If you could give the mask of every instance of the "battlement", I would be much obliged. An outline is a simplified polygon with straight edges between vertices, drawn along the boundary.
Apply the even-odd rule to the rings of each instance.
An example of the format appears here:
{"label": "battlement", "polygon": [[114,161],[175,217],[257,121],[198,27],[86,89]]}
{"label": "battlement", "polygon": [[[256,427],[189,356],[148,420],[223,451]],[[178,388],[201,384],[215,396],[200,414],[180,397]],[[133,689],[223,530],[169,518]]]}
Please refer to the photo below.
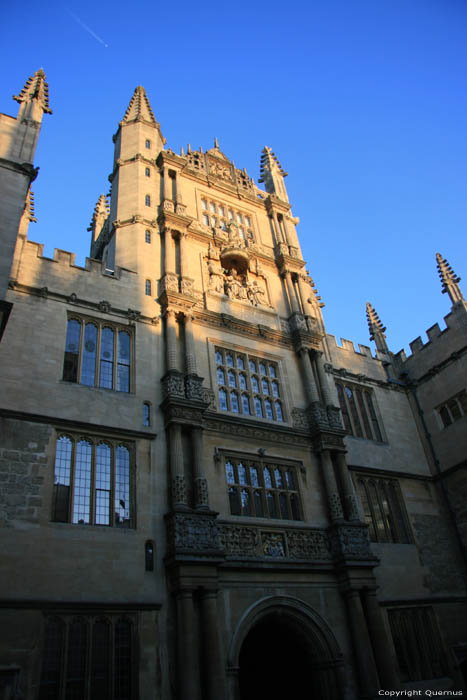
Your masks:
{"label": "battlement", "polygon": [[330,348],[337,348],[337,350],[343,350],[367,357],[373,359],[378,359],[377,354],[373,357],[371,348],[369,346],[358,344],[358,350],[356,350],[355,346],[353,341],[344,338],[340,338],[342,345],[339,345],[335,336],[331,334],[327,334],[327,338],[329,339]]}
{"label": "battlement", "polygon": [[411,353],[407,356],[404,348],[394,355],[395,360],[403,363],[416,358],[421,353],[429,348],[433,349],[434,345],[441,342],[444,344],[446,336],[451,330],[455,332],[459,330],[463,327],[467,330],[467,314],[464,308],[460,307],[454,309],[444,317],[445,327],[442,330],[437,322],[425,331],[428,339],[425,343],[420,335],[409,343]]}
{"label": "battlement", "polygon": [[100,260],[92,258],[86,257],[84,266],[80,266],[76,264],[76,255],[72,252],[57,248],[54,249],[53,258],[44,255],[44,244],[27,240],[23,249],[21,266],[23,269],[23,263],[27,261],[27,267],[36,260],[40,262],[50,263],[61,266],[74,268],[76,271],[85,272],[114,279],[119,280],[126,276],[131,276],[136,274],[135,272],[126,268],[118,267],[114,270],[106,269],[104,263]]}

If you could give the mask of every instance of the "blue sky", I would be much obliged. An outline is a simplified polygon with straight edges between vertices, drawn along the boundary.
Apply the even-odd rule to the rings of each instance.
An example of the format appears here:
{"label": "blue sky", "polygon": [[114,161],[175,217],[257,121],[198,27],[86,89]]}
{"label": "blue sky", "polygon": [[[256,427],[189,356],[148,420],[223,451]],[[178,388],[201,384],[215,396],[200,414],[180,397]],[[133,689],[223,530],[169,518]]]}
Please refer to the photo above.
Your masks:
{"label": "blue sky", "polygon": [[36,161],[41,173],[34,183],[37,223],[30,226],[30,238],[45,243],[45,253],[51,255],[55,246],[76,252],[80,265],[89,249],[88,225],[99,193],[108,191],[113,149],[112,138],[136,85],[144,85],[170,148],[211,146],[216,135],[225,154],[257,180],[261,147],[271,145],[288,174],[286,183],[295,216],[301,217],[298,231],[305,259],[322,297],[327,332],[369,345],[364,302],[371,301],[387,327],[388,344],[396,352],[449,313],[451,303],[441,292],[434,255],[439,249],[462,278],[467,297],[467,145],[466,130],[467,100],[467,2],[458,0],[329,0],[218,3],[102,2],[37,3],[27,2],[4,5],[0,13],[0,111],[15,115],[18,107],[11,99],[35,70],[43,66],[49,83],[53,116],[45,116]]}

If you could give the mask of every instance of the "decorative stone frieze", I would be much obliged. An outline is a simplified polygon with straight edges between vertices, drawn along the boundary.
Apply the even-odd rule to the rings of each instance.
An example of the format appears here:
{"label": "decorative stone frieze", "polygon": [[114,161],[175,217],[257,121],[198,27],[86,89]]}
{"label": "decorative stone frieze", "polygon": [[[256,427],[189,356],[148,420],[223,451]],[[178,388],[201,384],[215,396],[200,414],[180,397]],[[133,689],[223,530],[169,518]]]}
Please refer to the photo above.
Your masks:
{"label": "decorative stone frieze", "polygon": [[181,280],[180,286],[181,290],[181,293],[189,296],[193,296],[194,292],[194,280],[190,278],[183,277]]}
{"label": "decorative stone frieze", "polygon": [[293,408],[291,412],[292,420],[294,428],[302,430],[309,430],[309,424],[307,412],[303,409]]}
{"label": "decorative stone frieze", "polygon": [[360,523],[356,524],[335,524],[329,528],[329,538],[331,551],[335,559],[342,560],[362,560],[376,564],[377,560],[371,551],[368,533],[368,527],[363,524]]}
{"label": "decorative stone frieze", "polygon": [[264,556],[277,558],[280,557],[285,558],[286,552],[284,533],[267,531],[265,532],[261,532],[262,549]]}
{"label": "decorative stone frieze", "polygon": [[184,375],[176,370],[171,370],[165,374],[161,381],[162,383],[162,388],[164,399],[165,397],[180,398],[185,398],[185,379]]}
{"label": "decorative stone frieze", "polygon": [[243,526],[222,525],[218,524],[219,542],[229,556],[250,557],[254,557],[258,556],[258,552],[259,532],[258,528]]}
{"label": "decorative stone frieze", "polygon": [[184,475],[175,475],[172,480],[172,501],[174,505],[181,504],[186,504],[187,502],[186,486],[185,479]]}
{"label": "decorative stone frieze", "polygon": [[195,498],[196,506],[202,508],[208,508],[208,486],[206,478],[202,477],[198,477],[194,479],[195,494]]}
{"label": "decorative stone frieze", "polygon": [[343,427],[341,417],[340,409],[335,406],[327,406],[327,414],[329,425],[331,428],[343,431]]}
{"label": "decorative stone frieze", "polygon": [[186,398],[190,400],[204,401],[204,390],[202,384],[205,379],[194,374],[190,374],[185,377],[185,382]]}
{"label": "decorative stone frieze", "polygon": [[222,550],[219,541],[216,519],[216,513],[191,513],[176,512],[166,515],[168,552],[172,555],[183,554],[191,554],[197,557],[222,556]]}
{"label": "decorative stone frieze", "polygon": [[323,530],[292,530],[287,532],[288,557],[295,559],[318,560],[329,560],[331,557],[327,533]]}
{"label": "decorative stone frieze", "polygon": [[174,273],[166,273],[161,281],[161,290],[168,292],[179,292],[179,283],[178,276]]}

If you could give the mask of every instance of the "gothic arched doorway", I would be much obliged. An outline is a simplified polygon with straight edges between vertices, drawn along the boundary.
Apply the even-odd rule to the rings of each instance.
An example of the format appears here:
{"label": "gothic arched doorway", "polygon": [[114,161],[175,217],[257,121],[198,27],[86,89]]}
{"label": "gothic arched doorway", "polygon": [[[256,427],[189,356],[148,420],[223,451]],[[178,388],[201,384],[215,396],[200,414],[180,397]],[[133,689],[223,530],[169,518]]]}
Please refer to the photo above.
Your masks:
{"label": "gothic arched doorway", "polygon": [[236,632],[231,649],[230,661],[237,673],[237,689],[234,695],[239,700],[259,700],[264,697],[270,700],[281,700],[303,696],[303,689],[306,689],[306,696],[318,700],[339,700],[342,696],[342,658],[334,637],[324,621],[302,601],[281,596],[264,599],[250,609],[244,616]]}

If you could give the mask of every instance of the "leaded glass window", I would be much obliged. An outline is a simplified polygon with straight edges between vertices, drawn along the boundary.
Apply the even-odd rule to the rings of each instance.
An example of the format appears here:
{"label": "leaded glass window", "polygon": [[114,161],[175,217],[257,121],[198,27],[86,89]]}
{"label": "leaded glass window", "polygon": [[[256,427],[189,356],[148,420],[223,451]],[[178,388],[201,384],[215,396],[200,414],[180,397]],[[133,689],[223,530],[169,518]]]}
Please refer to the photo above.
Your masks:
{"label": "leaded glass window", "polygon": [[54,474],[53,509],[52,520],[56,522],[71,522],[77,524],[86,524],[125,527],[130,527],[132,520],[132,451],[130,445],[117,443],[112,440],[99,440],[92,438],[76,438],[71,435],[60,435],[57,440]]}
{"label": "leaded glass window", "polygon": [[368,388],[357,385],[336,382],[336,389],[345,430],[350,435],[380,442],[383,442],[383,437],[375,409],[373,395],[372,391]]}
{"label": "leaded glass window", "polygon": [[365,519],[369,527],[370,540],[376,542],[411,543],[412,541],[409,522],[399,482],[395,479],[371,476],[365,476],[358,474],[356,478],[357,491],[360,499]]}

